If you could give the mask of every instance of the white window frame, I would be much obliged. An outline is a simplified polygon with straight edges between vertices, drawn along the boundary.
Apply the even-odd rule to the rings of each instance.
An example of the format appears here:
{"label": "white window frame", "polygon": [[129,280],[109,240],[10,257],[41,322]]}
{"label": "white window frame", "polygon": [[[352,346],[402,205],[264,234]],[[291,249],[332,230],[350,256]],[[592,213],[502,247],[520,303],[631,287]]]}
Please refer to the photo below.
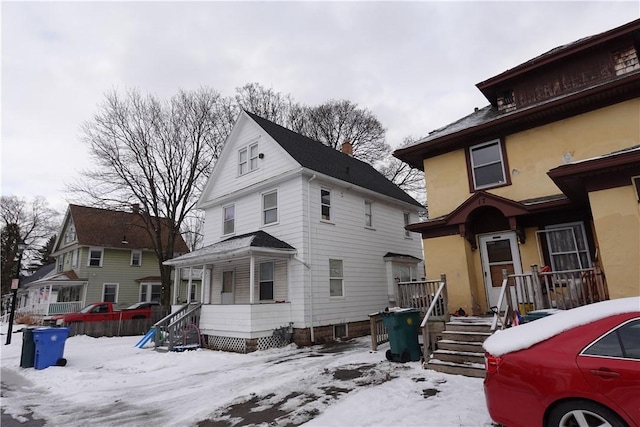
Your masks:
{"label": "white window frame", "polygon": [[407,238],[411,238],[411,233],[410,231],[406,229],[406,226],[410,224],[411,218],[411,213],[407,211],[403,211],[404,237]]}
{"label": "white window frame", "polygon": [[[133,266],[138,267],[142,266],[142,251],[140,250],[131,250],[130,265]],[[138,256],[138,264],[134,263],[136,253]]]}
{"label": "white window frame", "polygon": [[[119,283],[103,283],[102,292],[102,301],[107,302],[117,303],[118,302],[119,290]],[[107,287],[112,287],[110,286],[115,286],[115,292],[114,299],[113,301],[109,301],[105,298],[106,294],[105,292],[106,292]]]}
{"label": "white window frame", "polygon": [[[223,231],[222,235],[230,235],[235,233],[235,204],[229,204],[231,205],[224,206],[222,210],[223,223],[222,225]],[[233,216],[231,219],[227,219],[227,210],[232,208]],[[227,224],[231,224],[231,231],[227,232],[226,226]]]}
{"label": "white window frame", "polygon": [[[470,166],[474,190],[478,190],[488,188],[499,186],[507,184],[507,178],[505,164],[505,160],[503,157],[502,142],[499,138],[494,140],[488,141],[469,147],[469,156]],[[494,165],[500,163],[502,175],[502,179],[491,183],[480,185],[477,184],[476,173],[476,169],[483,167]],[[474,159],[474,150],[478,150],[492,145],[496,145],[499,156],[499,160],[495,160],[479,164],[475,164]]]}
{"label": "white window frame", "polygon": [[[104,248],[92,247],[90,247],[88,253],[88,257],[87,266],[90,267],[101,267],[103,266],[104,252]],[[94,251],[99,251],[100,253],[99,265],[93,265],[91,264],[92,258],[92,252]]]}
{"label": "white window frame", "polygon": [[73,268],[77,268],[78,266],[79,253],[79,249],[76,249],[72,251],[71,267]]}
{"label": "white window frame", "polygon": [[[273,190],[264,193],[263,192],[261,196],[262,204],[262,225],[270,225],[279,223],[278,199],[278,193],[277,189]],[[267,208],[265,205],[265,200],[267,196],[273,195],[275,193],[275,206],[271,206]],[[275,220],[266,223],[267,212],[273,211],[275,209]]]}
{"label": "white window frame", "polygon": [[[329,259],[329,294],[330,298],[344,298],[345,294],[344,285],[344,263],[342,259]],[[334,294],[332,290],[332,282],[339,281],[340,285],[340,294]],[[337,271],[333,272],[335,268],[332,268],[332,262],[340,262],[340,267],[339,276]]]}
{"label": "white window frame", "polygon": [[63,272],[64,270],[64,254],[61,254],[57,259],[57,272]]}
{"label": "white window frame", "polygon": [[[332,216],[331,213],[331,189],[323,187],[321,187],[320,192],[321,219],[324,221],[331,221]],[[328,202],[326,203],[324,202],[323,197],[323,193],[326,192],[328,197]],[[323,212],[326,207],[328,213],[325,218],[325,216]]]}
{"label": "white window frame", "polygon": [[[266,262],[261,262],[258,269],[259,275],[259,287],[258,292],[260,301],[273,301],[275,296],[275,263],[272,261],[268,261]],[[272,298],[268,299],[263,299],[261,293],[262,285],[271,283],[271,290]],[[270,279],[262,277],[262,265],[271,265],[271,273],[272,277]]]}
{"label": "white window frame", "polygon": [[160,302],[162,295],[162,284],[155,282],[149,282],[145,283],[141,283],[139,293],[139,302],[153,302],[153,287],[156,286],[160,288],[159,297],[157,301]]}
{"label": "white window frame", "polygon": [[[591,260],[585,226],[583,222],[576,222],[566,223],[549,225],[545,227],[544,232],[546,235],[547,248],[551,265],[553,271],[562,271],[557,268],[554,256],[568,255],[575,254],[578,261],[578,269],[586,269],[592,267]],[[573,238],[575,250],[565,251],[554,251],[551,245],[549,234],[558,231],[570,231]],[[577,238],[575,231],[575,227],[580,228],[582,236],[584,239],[582,242],[584,249],[579,249]],[[583,265],[581,254],[586,255],[587,265]]]}
{"label": "white window frame", "polygon": [[64,243],[67,244],[72,242],[76,240],[76,232],[75,227],[73,223],[71,223],[67,228],[64,238]]}
{"label": "white window frame", "polygon": [[364,211],[365,227],[369,228],[373,228],[373,203],[369,200],[365,200],[364,203]]}
{"label": "white window frame", "polygon": [[259,165],[258,158],[259,160],[259,149],[258,142],[254,142],[238,150],[238,176],[241,176],[258,169]]}

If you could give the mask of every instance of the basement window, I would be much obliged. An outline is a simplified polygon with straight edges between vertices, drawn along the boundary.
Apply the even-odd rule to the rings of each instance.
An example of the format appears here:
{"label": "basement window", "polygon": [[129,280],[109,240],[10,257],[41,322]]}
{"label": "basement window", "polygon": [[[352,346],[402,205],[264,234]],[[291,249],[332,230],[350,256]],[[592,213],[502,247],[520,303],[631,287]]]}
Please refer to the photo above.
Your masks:
{"label": "basement window", "polygon": [[348,329],[346,324],[337,324],[339,325],[334,325],[334,339],[344,338],[348,337]]}

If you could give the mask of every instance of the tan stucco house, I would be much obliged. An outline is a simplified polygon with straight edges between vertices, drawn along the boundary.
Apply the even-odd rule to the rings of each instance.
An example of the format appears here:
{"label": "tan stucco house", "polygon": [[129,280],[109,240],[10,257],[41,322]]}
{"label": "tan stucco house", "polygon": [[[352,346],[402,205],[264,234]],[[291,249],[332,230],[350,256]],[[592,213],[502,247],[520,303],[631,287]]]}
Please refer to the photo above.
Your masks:
{"label": "tan stucco house", "polygon": [[394,153],[396,157],[425,172],[430,218],[427,222],[411,224],[407,228],[422,235],[427,274],[446,273],[450,311],[460,307],[471,313],[485,313],[495,304],[504,268],[514,274],[530,270],[533,265],[553,271],[585,270],[596,267],[603,272],[610,299],[640,295],[640,65],[638,59],[640,44],[640,19],[622,26],[554,49],[476,85],[490,104]]}

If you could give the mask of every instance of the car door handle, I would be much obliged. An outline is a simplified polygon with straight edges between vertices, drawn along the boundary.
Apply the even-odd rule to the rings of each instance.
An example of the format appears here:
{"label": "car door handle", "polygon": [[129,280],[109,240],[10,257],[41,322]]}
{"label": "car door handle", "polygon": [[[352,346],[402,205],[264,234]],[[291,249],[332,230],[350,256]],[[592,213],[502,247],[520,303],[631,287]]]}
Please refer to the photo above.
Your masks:
{"label": "car door handle", "polygon": [[601,368],[597,369],[593,369],[589,371],[592,375],[607,379],[616,378],[620,376],[620,374],[607,368]]}

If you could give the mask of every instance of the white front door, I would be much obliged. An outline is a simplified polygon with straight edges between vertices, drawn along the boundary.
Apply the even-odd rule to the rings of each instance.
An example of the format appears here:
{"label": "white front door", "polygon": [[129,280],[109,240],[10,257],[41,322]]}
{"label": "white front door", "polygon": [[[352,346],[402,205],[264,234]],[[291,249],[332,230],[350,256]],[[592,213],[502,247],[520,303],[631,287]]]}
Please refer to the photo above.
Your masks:
{"label": "white front door", "polygon": [[227,270],[223,272],[222,284],[221,303],[224,304],[234,304],[234,290],[235,286],[234,281],[234,270]]}
{"label": "white front door", "polygon": [[480,249],[488,308],[497,306],[503,279],[502,269],[506,269],[509,274],[522,274],[522,269],[518,245],[515,232],[498,233],[479,236]]}

